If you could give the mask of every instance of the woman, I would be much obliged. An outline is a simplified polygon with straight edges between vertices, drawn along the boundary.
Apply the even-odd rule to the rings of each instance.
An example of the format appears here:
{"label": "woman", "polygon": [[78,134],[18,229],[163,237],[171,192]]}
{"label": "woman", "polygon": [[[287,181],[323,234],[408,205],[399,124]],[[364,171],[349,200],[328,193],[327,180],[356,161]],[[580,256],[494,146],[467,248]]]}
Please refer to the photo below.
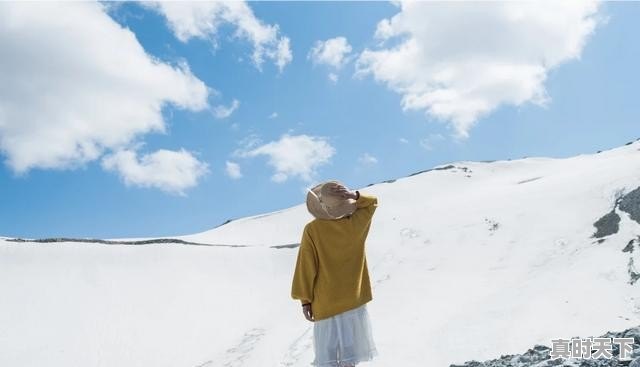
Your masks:
{"label": "woman", "polygon": [[292,284],[291,297],[301,301],[305,318],[314,323],[313,340],[315,359],[311,364],[315,366],[328,366],[351,367],[360,362],[370,360],[378,354],[372,335],[369,316],[365,303],[373,300],[365,252],[365,244],[374,212],[377,208],[377,197],[350,190],[337,181],[327,181],[312,188],[307,195],[307,208],[315,218],[305,225],[299,250]]}

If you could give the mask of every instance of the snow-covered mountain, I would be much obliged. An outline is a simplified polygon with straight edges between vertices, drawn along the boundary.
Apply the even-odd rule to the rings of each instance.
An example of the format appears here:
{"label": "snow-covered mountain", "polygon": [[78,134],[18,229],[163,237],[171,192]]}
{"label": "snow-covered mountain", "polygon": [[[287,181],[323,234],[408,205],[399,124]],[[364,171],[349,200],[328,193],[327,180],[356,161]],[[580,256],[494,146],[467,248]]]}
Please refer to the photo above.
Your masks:
{"label": "snow-covered mountain", "polygon": [[[600,335],[610,330],[624,330],[640,323],[640,141],[611,150],[563,159],[539,158],[489,162],[459,162],[360,189],[379,198],[367,245],[367,256],[373,289],[373,300],[368,306],[379,355],[369,366],[446,366],[522,352],[536,344],[551,345],[551,338]],[[311,219],[301,197],[301,204],[281,211],[234,220],[212,230],[174,238],[207,246],[179,243],[159,243],[132,246],[74,242],[32,243],[0,239],[0,366],[12,366],[231,367],[308,366],[313,358],[312,324],[304,319],[299,302],[290,298],[291,281],[302,228]]]}

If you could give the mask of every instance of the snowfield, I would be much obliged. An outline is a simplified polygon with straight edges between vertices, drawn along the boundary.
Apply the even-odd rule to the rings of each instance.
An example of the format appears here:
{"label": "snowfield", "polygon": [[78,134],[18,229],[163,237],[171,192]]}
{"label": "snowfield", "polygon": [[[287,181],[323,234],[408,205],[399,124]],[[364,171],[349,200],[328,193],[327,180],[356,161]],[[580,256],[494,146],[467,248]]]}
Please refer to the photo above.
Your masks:
{"label": "snowfield", "polygon": [[[640,224],[617,204],[621,198],[638,207],[633,191],[640,186],[640,141],[608,151],[562,159],[540,158],[489,162],[458,162],[403,178],[358,189],[379,199],[367,243],[367,255],[374,296],[368,306],[379,356],[365,366],[445,366],[523,352],[535,344],[551,345],[551,339],[601,335],[610,330],[622,330],[640,324],[640,281],[634,281],[640,274]],[[197,243],[235,245],[240,247],[174,244],[122,245],[68,242],[56,243],[13,242],[0,237],[0,366],[207,367],[261,367],[308,366],[313,359],[312,324],[304,319],[299,302],[290,298],[291,281],[303,226],[311,219],[301,197],[301,204],[284,210],[235,220],[209,231],[175,238]],[[612,211],[620,217],[615,233],[596,239],[594,223]]]}

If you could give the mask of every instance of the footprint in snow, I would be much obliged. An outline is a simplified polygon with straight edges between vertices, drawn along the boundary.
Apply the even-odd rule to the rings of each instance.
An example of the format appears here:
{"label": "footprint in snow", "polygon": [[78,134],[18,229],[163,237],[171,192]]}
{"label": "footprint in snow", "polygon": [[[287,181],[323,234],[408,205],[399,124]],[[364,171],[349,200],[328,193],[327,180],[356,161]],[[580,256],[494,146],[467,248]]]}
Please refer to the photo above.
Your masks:
{"label": "footprint in snow", "polygon": [[256,345],[265,334],[265,330],[261,328],[253,328],[246,332],[237,346],[228,349],[225,353],[224,361],[220,366],[227,367],[237,367],[242,366],[244,362],[249,356],[251,352],[255,347]]}
{"label": "footprint in snow", "polygon": [[290,346],[282,362],[280,362],[280,367],[288,367],[296,365],[301,358],[312,346],[313,341],[312,336],[312,327],[307,327],[304,333],[293,342]]}
{"label": "footprint in snow", "polygon": [[403,228],[402,230],[401,228],[400,234],[403,239],[407,238],[410,239],[416,238],[420,236],[419,231],[416,230],[412,228]]}

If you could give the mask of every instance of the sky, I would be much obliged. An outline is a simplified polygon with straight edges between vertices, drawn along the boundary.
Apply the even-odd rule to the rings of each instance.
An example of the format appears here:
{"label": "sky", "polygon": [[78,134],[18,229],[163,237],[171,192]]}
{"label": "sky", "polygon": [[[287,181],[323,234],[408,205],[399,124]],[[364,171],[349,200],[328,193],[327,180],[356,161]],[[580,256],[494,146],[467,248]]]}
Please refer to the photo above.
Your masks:
{"label": "sky", "polygon": [[154,237],[189,234],[213,228],[227,220],[279,210],[303,203],[306,189],[324,180],[337,179],[354,189],[451,162],[514,159],[533,156],[564,157],[610,149],[639,138],[639,108],[634,87],[640,84],[639,3],[582,1],[557,3],[363,2],[103,3],[0,3],[0,157],[0,235],[11,237]]}

